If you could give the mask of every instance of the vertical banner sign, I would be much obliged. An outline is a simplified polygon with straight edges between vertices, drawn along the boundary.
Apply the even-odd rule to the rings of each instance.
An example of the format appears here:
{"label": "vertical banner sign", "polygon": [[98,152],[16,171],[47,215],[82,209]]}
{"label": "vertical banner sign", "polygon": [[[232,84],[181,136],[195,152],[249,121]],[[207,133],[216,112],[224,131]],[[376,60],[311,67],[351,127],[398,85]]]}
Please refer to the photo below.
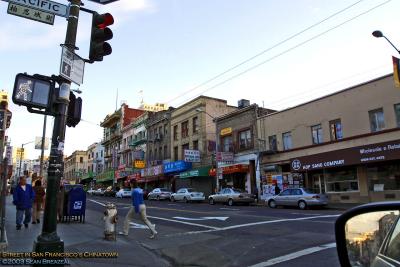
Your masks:
{"label": "vertical banner sign", "polygon": [[393,67],[393,75],[395,87],[400,88],[400,62],[399,64],[400,59],[393,56],[392,55]]}
{"label": "vertical banner sign", "polygon": [[13,165],[12,158],[12,146],[7,145],[6,148],[6,156],[8,159],[8,165]]}

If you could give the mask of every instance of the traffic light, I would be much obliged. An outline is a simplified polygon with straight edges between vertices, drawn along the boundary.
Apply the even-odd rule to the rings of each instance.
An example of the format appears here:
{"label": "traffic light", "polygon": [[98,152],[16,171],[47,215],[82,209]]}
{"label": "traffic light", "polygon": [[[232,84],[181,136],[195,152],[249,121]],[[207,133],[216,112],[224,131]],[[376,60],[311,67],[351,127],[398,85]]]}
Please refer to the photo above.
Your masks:
{"label": "traffic light", "polygon": [[90,41],[89,58],[92,63],[95,61],[102,61],[104,56],[108,55],[112,53],[112,49],[110,44],[105,42],[113,38],[113,34],[110,28],[106,27],[113,24],[114,22],[113,16],[110,13],[100,14],[94,11],[92,19],[91,37]]}
{"label": "traffic light", "polygon": [[71,92],[70,91],[70,95],[67,115],[66,124],[69,127],[74,127],[80,122],[81,118],[82,103],[82,99],[80,97],[76,98],[74,94]]}
{"label": "traffic light", "polygon": [[0,90],[0,109],[7,109],[8,105],[8,94],[7,92],[2,90],[1,92]]}

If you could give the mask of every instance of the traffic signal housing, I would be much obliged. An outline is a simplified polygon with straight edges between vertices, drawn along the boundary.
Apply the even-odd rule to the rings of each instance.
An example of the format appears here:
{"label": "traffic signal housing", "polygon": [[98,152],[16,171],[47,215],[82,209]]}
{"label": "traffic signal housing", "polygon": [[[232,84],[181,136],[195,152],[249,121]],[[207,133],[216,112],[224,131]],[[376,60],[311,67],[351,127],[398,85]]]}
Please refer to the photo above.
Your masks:
{"label": "traffic signal housing", "polygon": [[76,96],[71,92],[70,91],[70,95],[67,115],[66,124],[69,127],[74,127],[80,122],[81,118],[82,103],[82,99],[80,97],[76,98]]}
{"label": "traffic signal housing", "polygon": [[89,54],[89,59],[91,63],[98,61],[102,61],[104,56],[112,54],[112,49],[110,44],[107,41],[113,38],[113,34],[111,30],[108,26],[112,25],[114,22],[113,16],[109,13],[101,14],[94,12],[93,14],[92,21],[91,34]]}

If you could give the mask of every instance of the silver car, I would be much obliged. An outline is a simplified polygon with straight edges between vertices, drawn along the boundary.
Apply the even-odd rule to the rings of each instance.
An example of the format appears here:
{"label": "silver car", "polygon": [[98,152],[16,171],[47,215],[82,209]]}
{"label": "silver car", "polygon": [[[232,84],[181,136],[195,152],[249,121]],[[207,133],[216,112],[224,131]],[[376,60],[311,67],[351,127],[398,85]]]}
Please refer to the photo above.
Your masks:
{"label": "silver car", "polygon": [[255,201],[255,195],[250,194],[245,191],[240,189],[230,188],[225,188],[216,194],[212,195],[209,196],[208,201],[209,199],[209,204],[213,205],[218,202],[225,203],[226,203],[230,206],[234,205],[236,203],[243,203],[247,204],[254,203]]}
{"label": "silver car", "polygon": [[182,188],[177,191],[177,192],[172,194],[171,196],[171,200],[172,202],[177,201],[183,201],[187,203],[187,202],[194,201],[204,201],[205,199],[204,193],[196,191],[195,189],[191,188]]}
{"label": "silver car", "polygon": [[295,189],[287,189],[283,191],[279,194],[268,199],[268,206],[271,208],[275,208],[278,206],[296,206],[303,210],[310,206],[324,206],[328,204],[328,200],[327,195],[314,193],[309,190],[302,188],[297,188]]}
{"label": "silver car", "polygon": [[148,195],[148,200],[155,200],[153,199],[160,200],[164,200],[168,199],[169,200],[171,196],[172,192],[169,190],[165,188],[155,188],[155,189],[151,191]]}

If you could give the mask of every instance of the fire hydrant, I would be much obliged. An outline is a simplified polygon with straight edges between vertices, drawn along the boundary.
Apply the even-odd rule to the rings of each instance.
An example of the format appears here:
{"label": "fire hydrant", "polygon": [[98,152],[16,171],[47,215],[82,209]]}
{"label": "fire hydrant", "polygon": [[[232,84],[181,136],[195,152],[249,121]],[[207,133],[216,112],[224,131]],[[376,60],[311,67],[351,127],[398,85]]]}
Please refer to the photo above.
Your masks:
{"label": "fire hydrant", "polygon": [[107,203],[105,207],[106,207],[106,211],[105,209],[104,214],[103,220],[105,221],[105,229],[104,231],[105,239],[111,241],[116,241],[116,228],[117,218],[117,212],[116,205],[112,203]]}

